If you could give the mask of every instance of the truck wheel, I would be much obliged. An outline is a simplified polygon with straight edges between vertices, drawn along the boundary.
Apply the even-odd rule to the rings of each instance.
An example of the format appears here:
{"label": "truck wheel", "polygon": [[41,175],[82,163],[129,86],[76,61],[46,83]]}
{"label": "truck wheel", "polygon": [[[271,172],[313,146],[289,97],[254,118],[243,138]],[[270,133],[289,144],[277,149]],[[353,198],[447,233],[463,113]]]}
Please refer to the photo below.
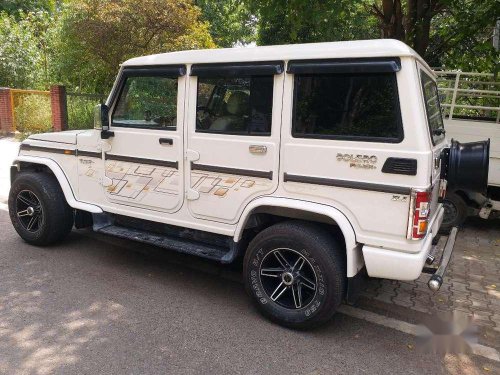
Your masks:
{"label": "truck wheel", "polygon": [[312,224],[296,221],[289,221],[274,225],[260,232],[251,242],[245,255],[244,264],[245,288],[260,311],[271,320],[286,327],[301,329],[312,328],[327,322],[333,315],[343,299],[346,284],[345,263],[342,246],[325,230]]}
{"label": "truck wheel", "polygon": [[15,229],[22,239],[31,244],[42,246],[52,244],[65,238],[72,228],[74,220],[72,208],[67,203],[63,193],[56,178],[48,174],[31,172],[22,172],[14,180],[11,187],[8,200],[10,219]]}
{"label": "truck wheel", "polygon": [[443,221],[441,226],[440,231],[444,233],[448,233],[455,226],[461,226],[464,222],[467,217],[468,210],[467,203],[458,195],[454,193],[447,193],[443,201],[444,212]]}

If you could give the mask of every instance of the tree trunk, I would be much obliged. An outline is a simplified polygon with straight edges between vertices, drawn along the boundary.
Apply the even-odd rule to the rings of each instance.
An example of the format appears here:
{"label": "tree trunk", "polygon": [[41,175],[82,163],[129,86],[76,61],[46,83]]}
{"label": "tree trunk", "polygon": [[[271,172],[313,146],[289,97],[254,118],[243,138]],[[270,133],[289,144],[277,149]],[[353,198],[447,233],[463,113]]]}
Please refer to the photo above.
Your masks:
{"label": "tree trunk", "polygon": [[404,41],[413,48],[423,57],[429,44],[431,21],[437,10],[441,8],[441,4],[442,0],[407,0],[406,7],[406,15],[403,11],[401,0],[383,0],[380,9],[375,3],[372,8],[372,13],[379,18],[383,38],[392,38]]}
{"label": "tree trunk", "polygon": [[392,38],[402,40],[404,40],[405,36],[405,32],[403,24],[403,14],[401,4],[401,0],[382,0],[382,6],[380,10],[374,3],[372,10],[374,14],[381,20],[382,38]]}
{"label": "tree trunk", "polygon": [[416,6],[414,12],[415,10],[416,17],[415,21],[413,25],[414,29],[413,42],[412,44],[414,49],[422,56],[424,56],[428,46],[429,42],[430,32],[430,28],[431,20],[433,16],[433,8],[430,0],[418,0],[414,1]]}

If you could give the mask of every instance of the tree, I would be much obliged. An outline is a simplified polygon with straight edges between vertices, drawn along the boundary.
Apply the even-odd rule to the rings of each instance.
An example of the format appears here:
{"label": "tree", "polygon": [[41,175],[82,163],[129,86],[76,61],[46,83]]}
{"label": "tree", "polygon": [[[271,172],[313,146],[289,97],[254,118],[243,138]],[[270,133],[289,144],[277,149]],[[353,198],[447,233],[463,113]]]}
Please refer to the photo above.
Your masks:
{"label": "tree", "polygon": [[500,2],[493,0],[360,0],[353,1],[340,0],[246,0],[251,9],[258,17],[258,44],[278,44],[382,38],[393,38],[403,41],[414,49],[427,60],[430,65],[484,71],[492,70],[498,60],[498,52],[493,48],[491,40],[496,20],[500,11]]}
{"label": "tree", "polygon": [[248,0],[251,10],[258,16],[258,44],[282,44],[327,41],[361,39],[373,38],[377,36],[375,20],[365,11],[370,0],[360,0],[356,1],[344,0]]}
{"label": "tree", "polygon": [[21,88],[42,89],[48,87],[52,74],[51,70],[57,36],[57,18],[45,11],[38,11],[29,13],[19,12],[15,16],[0,12],[0,86],[7,86]]}
{"label": "tree", "polygon": [[216,47],[208,31],[209,24],[200,20],[200,10],[189,1],[175,0],[142,0],[139,7],[137,0],[81,0],[69,2],[63,12],[59,61],[59,76],[62,81],[87,90],[102,92],[107,91],[112,84],[120,63],[135,56],[173,51],[183,49],[209,48]]}
{"label": "tree", "polygon": [[202,19],[209,22],[210,25],[209,30],[212,37],[217,46],[224,47],[231,47],[238,44],[247,44],[255,40],[255,34],[257,19],[249,10],[246,3],[242,0],[220,0],[216,1],[208,0],[195,0],[194,4],[200,8],[202,12]]}
{"label": "tree", "polygon": [[55,10],[56,4],[56,0],[3,0],[0,4],[0,13],[5,12],[10,15],[18,16],[20,14],[31,12],[42,11],[51,12]]}
{"label": "tree", "polygon": [[500,9],[500,3],[495,0],[484,0],[480,2],[469,0],[456,0],[446,7],[432,19],[429,45],[424,56],[432,66],[444,66],[456,69],[459,68],[465,71],[492,71],[499,60],[499,53],[494,48],[492,39],[495,25]]}
{"label": "tree", "polygon": [[[498,58],[491,44],[486,45],[491,38],[494,26],[500,10],[499,3],[495,0],[484,0],[479,2],[475,0],[408,0],[404,2],[400,0],[381,0],[371,5],[371,13],[378,18],[382,37],[398,39],[404,41],[431,64],[436,66],[453,61],[453,65],[457,67],[466,65],[471,68],[480,66],[484,69],[491,68],[494,64],[494,60]],[[481,64],[477,64],[478,52],[483,60]]]}

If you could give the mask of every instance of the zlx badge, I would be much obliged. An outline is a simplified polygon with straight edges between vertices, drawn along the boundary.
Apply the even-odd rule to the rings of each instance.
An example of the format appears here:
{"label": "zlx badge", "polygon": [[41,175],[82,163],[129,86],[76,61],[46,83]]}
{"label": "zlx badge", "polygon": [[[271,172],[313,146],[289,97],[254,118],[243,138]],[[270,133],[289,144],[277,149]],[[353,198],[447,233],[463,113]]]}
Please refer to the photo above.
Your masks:
{"label": "zlx badge", "polygon": [[408,197],[407,196],[397,195],[393,195],[391,200],[394,201],[402,202],[404,203],[408,201]]}

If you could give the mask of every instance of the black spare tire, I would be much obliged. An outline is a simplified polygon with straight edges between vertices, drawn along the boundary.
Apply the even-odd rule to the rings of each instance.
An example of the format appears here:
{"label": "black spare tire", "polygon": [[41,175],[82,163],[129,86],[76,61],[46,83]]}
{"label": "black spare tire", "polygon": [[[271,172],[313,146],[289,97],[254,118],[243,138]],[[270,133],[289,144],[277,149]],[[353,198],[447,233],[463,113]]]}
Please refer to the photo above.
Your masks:
{"label": "black spare tire", "polygon": [[489,156],[490,148],[490,139],[484,141],[461,143],[452,139],[450,148],[446,150],[443,156],[445,165],[443,170],[448,186],[449,191],[465,190],[466,191],[481,193],[486,193],[488,182]]}

